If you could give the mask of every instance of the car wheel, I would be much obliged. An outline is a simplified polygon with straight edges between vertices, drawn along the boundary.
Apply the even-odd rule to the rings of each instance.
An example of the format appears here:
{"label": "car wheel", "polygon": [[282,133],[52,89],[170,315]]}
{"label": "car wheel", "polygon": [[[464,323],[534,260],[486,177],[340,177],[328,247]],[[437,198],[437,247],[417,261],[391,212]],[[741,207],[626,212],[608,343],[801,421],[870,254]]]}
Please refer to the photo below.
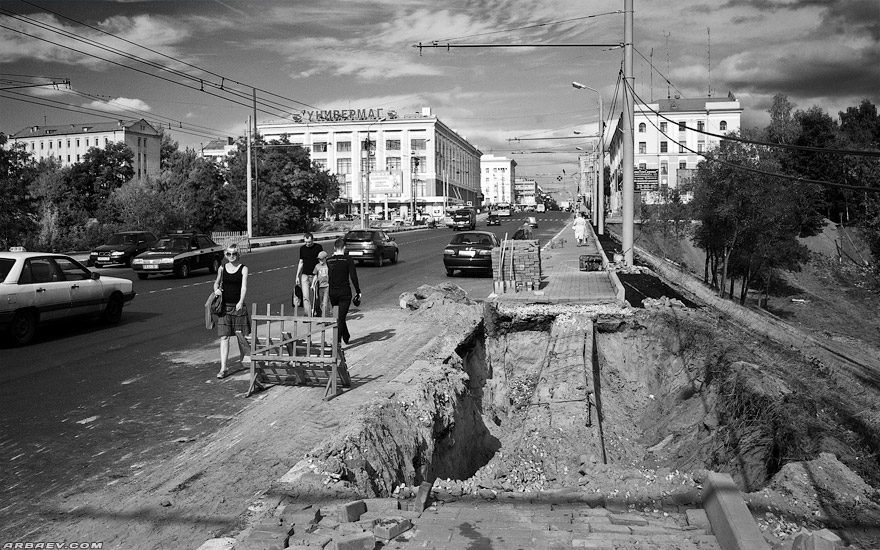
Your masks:
{"label": "car wheel", "polygon": [[398,263],[399,255],[399,251],[395,250],[393,255],[391,259],[391,263],[393,264],[397,264]]}
{"label": "car wheel", "polygon": [[101,316],[103,321],[109,324],[117,324],[121,319],[123,308],[123,299],[117,294],[112,294]]}
{"label": "car wheel", "polygon": [[13,343],[17,345],[25,345],[31,342],[36,334],[37,318],[36,313],[28,310],[16,312],[9,326],[9,335]]}
{"label": "car wheel", "polygon": [[449,268],[446,268],[446,274],[448,277],[452,277],[454,273],[454,270]]}
{"label": "car wheel", "polygon": [[190,271],[190,267],[188,262],[183,262],[178,266],[177,271],[177,276],[180,278],[188,278]]}
{"label": "car wheel", "polygon": [[381,251],[378,251],[376,256],[374,259],[374,261],[377,267],[382,267],[384,263],[384,257]]}
{"label": "car wheel", "polygon": [[148,274],[144,273],[137,273],[138,278],[141,280],[145,280],[148,278]]}
{"label": "car wheel", "polygon": [[219,259],[215,257],[212,261],[209,270],[211,274],[216,274],[218,271],[220,267],[220,261]]}

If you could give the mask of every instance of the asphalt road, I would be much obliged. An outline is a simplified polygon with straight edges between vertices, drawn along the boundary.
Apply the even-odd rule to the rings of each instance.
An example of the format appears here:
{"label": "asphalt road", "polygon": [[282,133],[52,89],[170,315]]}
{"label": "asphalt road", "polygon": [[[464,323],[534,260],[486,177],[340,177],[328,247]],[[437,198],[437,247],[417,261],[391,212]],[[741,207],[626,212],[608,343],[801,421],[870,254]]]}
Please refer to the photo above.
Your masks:
{"label": "asphalt road", "polygon": [[[211,290],[212,275],[202,269],[183,281],[168,275],[141,281],[127,268],[102,268],[101,274],[133,279],[137,296],[125,309],[120,325],[108,326],[92,321],[80,321],[41,328],[34,344],[18,348],[0,344],[0,424],[0,540],[25,533],[63,508],[64,497],[130,476],[176,452],[179,447],[217,429],[249,404],[238,384],[219,384],[214,377],[219,367],[216,332],[204,327],[203,305]],[[394,233],[400,248],[400,263],[381,267],[363,265],[358,268],[364,303],[352,314],[368,316],[371,309],[398,307],[399,295],[421,285],[452,281],[463,287],[473,299],[484,299],[492,290],[491,276],[445,276],[441,252],[454,233],[446,228]],[[254,304],[289,304],[299,245],[287,245],[255,250],[243,258],[250,270],[247,302]],[[561,229],[569,216],[560,212],[537,214],[539,226],[534,235],[544,243]],[[512,234],[522,222],[523,215],[516,215],[489,229],[482,220],[477,229]],[[331,251],[333,243],[323,242],[325,250]]]}

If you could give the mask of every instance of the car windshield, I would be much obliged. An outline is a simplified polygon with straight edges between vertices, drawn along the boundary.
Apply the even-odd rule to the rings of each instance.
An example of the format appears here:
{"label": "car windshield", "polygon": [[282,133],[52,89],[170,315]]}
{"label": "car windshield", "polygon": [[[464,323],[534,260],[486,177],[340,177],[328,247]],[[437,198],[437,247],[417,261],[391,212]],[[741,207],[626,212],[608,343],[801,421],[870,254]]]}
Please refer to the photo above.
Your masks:
{"label": "car windshield", "polygon": [[12,259],[1,258],[0,261],[0,282],[4,281],[7,276],[16,262]]}
{"label": "car windshield", "polygon": [[159,240],[153,250],[158,250],[185,251],[189,249],[189,237],[185,238],[164,238]]}
{"label": "car windshield", "polygon": [[114,234],[106,244],[112,245],[135,244],[135,235],[129,234]]}
{"label": "car windshield", "polygon": [[454,213],[454,218],[458,219],[459,218],[469,218],[471,212],[467,211],[458,211]]}
{"label": "car windshield", "polygon": [[491,235],[474,233],[462,233],[454,237],[450,243],[454,245],[465,245],[474,244],[493,245]]}
{"label": "car windshield", "polygon": [[372,232],[368,231],[352,231],[345,235],[345,241],[356,242],[365,242],[370,241],[374,238]]}

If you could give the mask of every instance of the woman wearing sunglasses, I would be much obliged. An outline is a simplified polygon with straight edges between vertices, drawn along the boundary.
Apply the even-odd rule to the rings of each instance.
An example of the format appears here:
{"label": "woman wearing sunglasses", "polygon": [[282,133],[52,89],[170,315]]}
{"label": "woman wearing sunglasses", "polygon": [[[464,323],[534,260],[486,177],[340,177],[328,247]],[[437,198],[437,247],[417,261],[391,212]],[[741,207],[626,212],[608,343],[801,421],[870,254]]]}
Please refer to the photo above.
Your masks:
{"label": "woman wearing sunglasses", "polygon": [[250,354],[250,347],[246,337],[250,334],[250,320],[245,300],[247,290],[248,268],[240,260],[239,252],[235,244],[231,244],[225,251],[226,261],[219,271],[217,278],[214,283],[214,293],[223,296],[224,314],[218,317],[217,326],[220,339],[220,370],[216,378],[222,379],[228,376],[227,362],[229,351],[229,338],[234,335],[237,337],[241,362]]}

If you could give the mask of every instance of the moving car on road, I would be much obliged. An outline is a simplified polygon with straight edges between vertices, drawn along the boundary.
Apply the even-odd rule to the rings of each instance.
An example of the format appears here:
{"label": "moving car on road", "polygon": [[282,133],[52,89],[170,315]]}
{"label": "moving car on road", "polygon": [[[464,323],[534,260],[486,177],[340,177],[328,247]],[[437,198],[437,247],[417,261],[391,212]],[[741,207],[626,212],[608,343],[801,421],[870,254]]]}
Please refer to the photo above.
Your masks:
{"label": "moving car on road", "polygon": [[444,249],[443,261],[447,276],[453,276],[455,270],[468,271],[492,271],[492,249],[501,245],[495,233],[481,231],[458,233]]}
{"label": "moving car on road", "polygon": [[187,278],[193,270],[206,268],[212,273],[217,273],[223,258],[224,247],[215,243],[208,235],[179,230],[159,239],[154,247],[132,260],[131,266],[140,279],[145,279],[152,274],[174,274],[181,278]]}
{"label": "moving car on road", "polygon": [[452,216],[452,228],[455,230],[465,229],[470,230],[474,230],[476,227],[476,211],[472,208],[462,208],[455,211]]}
{"label": "moving car on road", "polygon": [[153,233],[145,231],[123,231],[115,234],[104,244],[91,251],[88,261],[89,266],[101,267],[114,264],[121,264],[129,267],[133,258],[148,250],[155,245],[157,240]]}
{"label": "moving car on road", "polygon": [[351,230],[344,235],[345,244],[348,255],[359,263],[370,261],[381,267],[385,259],[389,259],[393,265],[398,262],[399,252],[398,245],[394,239],[381,230],[375,229]]}
{"label": "moving car on road", "polygon": [[495,225],[499,225],[500,227],[501,222],[500,218],[497,214],[493,213],[492,213],[487,216],[487,226]]}
{"label": "moving car on road", "polygon": [[135,297],[132,282],[126,279],[111,277],[102,277],[99,273],[91,271],[66,255],[37,252],[0,252],[0,331],[5,331],[12,342],[18,345],[25,345],[33,339],[39,324],[82,316],[100,316],[106,323],[117,324],[121,318],[123,306]]}

